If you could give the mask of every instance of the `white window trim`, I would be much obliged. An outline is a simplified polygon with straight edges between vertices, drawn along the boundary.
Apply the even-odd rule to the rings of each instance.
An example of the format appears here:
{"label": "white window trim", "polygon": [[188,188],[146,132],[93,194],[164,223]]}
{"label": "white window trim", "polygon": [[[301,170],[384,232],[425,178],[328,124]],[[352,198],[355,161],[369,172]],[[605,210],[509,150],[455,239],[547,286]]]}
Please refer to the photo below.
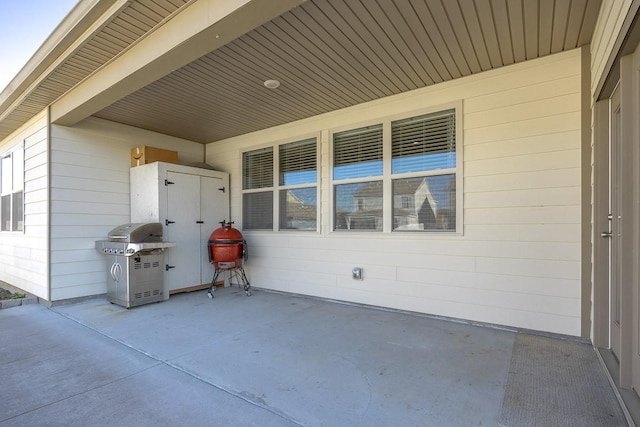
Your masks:
{"label": "white window trim", "polygon": [[[463,168],[464,162],[463,104],[461,100],[410,111],[333,128],[329,130],[329,214],[329,232],[338,235],[358,235],[375,236],[396,234],[404,237],[433,236],[462,236],[464,232],[464,208],[463,204],[464,196],[463,182],[464,174]],[[406,173],[391,175],[391,122],[411,117],[442,111],[455,108],[456,132],[456,168]],[[445,175],[449,173],[456,173],[456,231],[426,231],[422,232],[404,231],[393,231],[393,204],[392,183],[393,179],[423,176]],[[333,180],[334,158],[333,135],[337,133],[382,123],[383,129],[383,176],[338,180]],[[367,230],[363,231],[335,230],[335,200],[334,193],[336,185],[372,181],[383,181],[383,232]]]}

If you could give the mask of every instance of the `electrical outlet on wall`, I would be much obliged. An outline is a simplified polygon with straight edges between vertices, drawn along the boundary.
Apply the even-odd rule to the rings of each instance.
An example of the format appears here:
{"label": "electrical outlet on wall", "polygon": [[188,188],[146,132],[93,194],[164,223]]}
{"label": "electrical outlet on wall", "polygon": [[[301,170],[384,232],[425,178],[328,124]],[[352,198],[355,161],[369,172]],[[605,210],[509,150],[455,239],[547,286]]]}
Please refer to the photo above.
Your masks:
{"label": "electrical outlet on wall", "polygon": [[355,280],[363,280],[363,271],[362,267],[354,267],[352,270],[352,278]]}

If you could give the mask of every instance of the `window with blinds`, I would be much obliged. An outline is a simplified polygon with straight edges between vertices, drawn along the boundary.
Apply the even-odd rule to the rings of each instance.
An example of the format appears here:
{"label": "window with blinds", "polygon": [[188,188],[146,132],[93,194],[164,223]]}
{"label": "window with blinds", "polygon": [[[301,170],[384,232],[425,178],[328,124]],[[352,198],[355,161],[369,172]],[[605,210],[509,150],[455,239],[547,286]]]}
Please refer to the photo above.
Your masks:
{"label": "window with blinds", "polygon": [[[382,231],[382,206],[383,202],[382,183],[379,178],[383,173],[383,124],[372,125],[333,134],[333,179],[336,184],[334,188],[334,230],[359,230]],[[357,179],[359,182],[340,183],[340,181]],[[371,177],[378,177],[375,181]]]}
{"label": "window with blinds", "polygon": [[[243,156],[243,230],[273,230],[276,222],[279,230],[300,230],[317,231],[317,182],[318,178],[317,161],[317,141],[315,137],[303,140],[282,144],[278,146],[245,152]],[[273,155],[277,149],[277,156]]]}
{"label": "window with blinds", "polygon": [[24,227],[24,150],[23,145],[19,147],[1,157],[0,158],[0,231],[23,231]]}
{"label": "window with blinds", "polygon": [[[383,121],[379,124],[333,133],[333,174],[334,230],[382,231],[386,228],[396,231],[456,231],[458,157],[456,108],[392,120]],[[385,220],[385,210],[392,217]],[[387,194],[385,188],[388,184],[391,188]],[[390,195],[392,200],[384,200]],[[383,167],[390,164],[389,170]]]}
{"label": "window with blinds", "polygon": [[273,230],[273,191],[268,191],[266,192],[256,192],[243,194],[243,229],[250,230]]}
{"label": "window with blinds", "polygon": [[271,147],[243,153],[243,190],[273,187],[273,148]]}
{"label": "window with blinds", "polygon": [[243,153],[243,190],[255,190],[243,193],[243,228],[249,230],[271,230],[273,227],[273,192],[274,182],[273,147],[261,149]]}
{"label": "window with blinds", "polygon": [[392,179],[393,231],[456,231],[456,225],[456,135],[455,108],[444,111],[412,117],[391,122],[391,175],[403,174],[403,179]]}
{"label": "window with blinds", "polygon": [[[402,231],[426,231],[455,232],[460,229],[459,218],[461,198],[456,188],[461,175],[462,150],[457,132],[461,111],[456,107],[404,117],[382,119],[379,123],[331,133],[332,182],[331,200],[324,201],[333,203],[333,229],[379,232]],[[319,158],[318,138],[314,137],[280,144],[243,153],[242,174],[243,229],[248,230],[291,230],[318,231],[319,223]]]}
{"label": "window with blinds", "polygon": [[333,134],[333,151],[334,149],[333,176],[334,180],[369,177],[382,175],[383,169],[383,129],[381,124],[337,133]]}
{"label": "window with blinds", "polygon": [[446,111],[419,116],[391,122],[392,170],[392,174],[454,168],[456,164],[455,110],[451,109]]}
{"label": "window with blinds", "polygon": [[317,148],[316,138],[279,145],[279,230],[302,230],[313,231],[317,230]]}
{"label": "window with blinds", "polygon": [[279,184],[282,186],[287,186],[299,184],[317,183],[317,157],[316,138],[306,140],[280,145],[279,150]]}

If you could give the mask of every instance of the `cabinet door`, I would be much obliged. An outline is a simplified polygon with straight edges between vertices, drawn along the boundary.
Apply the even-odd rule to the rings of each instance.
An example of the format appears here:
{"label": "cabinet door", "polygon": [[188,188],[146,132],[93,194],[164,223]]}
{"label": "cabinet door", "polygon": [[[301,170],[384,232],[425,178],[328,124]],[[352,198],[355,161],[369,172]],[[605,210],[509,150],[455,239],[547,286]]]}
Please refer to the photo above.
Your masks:
{"label": "cabinet door", "polygon": [[175,242],[177,247],[168,249],[165,254],[165,262],[174,268],[169,269],[165,275],[166,287],[167,291],[201,285],[201,251],[200,218],[200,176],[173,172],[167,172],[167,180],[173,184],[167,185],[167,220],[173,222],[165,227],[166,236],[165,240]]}
{"label": "cabinet door", "polygon": [[211,233],[220,226],[221,221],[229,221],[228,189],[226,184],[222,178],[205,177],[201,177],[201,193],[200,197],[202,229],[201,233],[202,237],[202,252],[201,256],[202,264],[202,268],[201,272],[202,278],[202,283],[210,283],[213,277],[214,271],[212,264],[209,262],[208,245],[208,240]]}

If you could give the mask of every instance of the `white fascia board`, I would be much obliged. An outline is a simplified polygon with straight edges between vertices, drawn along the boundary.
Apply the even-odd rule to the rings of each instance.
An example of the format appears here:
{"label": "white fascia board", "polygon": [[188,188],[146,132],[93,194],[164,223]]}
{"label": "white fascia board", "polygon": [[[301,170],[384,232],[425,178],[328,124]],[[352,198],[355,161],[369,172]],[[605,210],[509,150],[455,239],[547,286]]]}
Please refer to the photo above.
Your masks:
{"label": "white fascia board", "polygon": [[51,106],[51,117],[52,123],[71,126],[128,95],[214,50],[306,1],[304,0],[198,0],[93,74],[62,97]]}

